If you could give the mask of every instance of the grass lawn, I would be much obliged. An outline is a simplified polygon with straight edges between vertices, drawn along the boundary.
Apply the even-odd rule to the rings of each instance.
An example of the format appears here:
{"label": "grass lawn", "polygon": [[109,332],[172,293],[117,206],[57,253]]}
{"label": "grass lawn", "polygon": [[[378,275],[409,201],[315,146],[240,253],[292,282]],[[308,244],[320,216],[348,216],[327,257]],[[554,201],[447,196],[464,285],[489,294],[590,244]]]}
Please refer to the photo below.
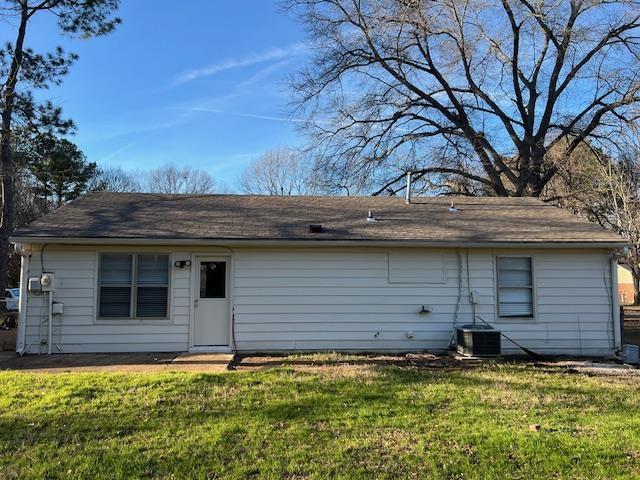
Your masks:
{"label": "grass lawn", "polygon": [[[525,365],[511,364],[450,372],[421,370],[409,367],[333,367],[300,371],[287,367],[264,371],[217,374],[46,374],[0,373],[0,479],[50,478],[427,478],[640,478],[640,385],[637,378],[609,378],[544,372]],[[538,432],[529,426],[540,425]]]}

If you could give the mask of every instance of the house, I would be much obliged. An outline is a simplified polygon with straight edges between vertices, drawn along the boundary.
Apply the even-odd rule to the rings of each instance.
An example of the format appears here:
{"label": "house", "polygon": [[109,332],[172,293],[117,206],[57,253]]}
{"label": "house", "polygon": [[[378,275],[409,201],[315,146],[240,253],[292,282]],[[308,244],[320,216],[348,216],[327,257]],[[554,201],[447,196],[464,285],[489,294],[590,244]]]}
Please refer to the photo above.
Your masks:
{"label": "house", "polygon": [[98,352],[356,350],[363,351],[445,351],[450,345],[454,327],[476,321],[495,325],[505,336],[501,343],[505,354],[523,353],[512,341],[542,354],[612,356],[621,349],[615,256],[626,244],[620,237],[559,209],[530,198],[415,198],[410,204],[398,197],[301,197],[218,195],[171,195],[124,193],[90,193],[16,231],[12,239],[22,256],[20,314],[17,348],[19,353]]}
{"label": "house", "polygon": [[632,273],[628,267],[622,265],[618,265],[618,300],[620,305],[629,305],[633,304],[634,300],[634,286]]}

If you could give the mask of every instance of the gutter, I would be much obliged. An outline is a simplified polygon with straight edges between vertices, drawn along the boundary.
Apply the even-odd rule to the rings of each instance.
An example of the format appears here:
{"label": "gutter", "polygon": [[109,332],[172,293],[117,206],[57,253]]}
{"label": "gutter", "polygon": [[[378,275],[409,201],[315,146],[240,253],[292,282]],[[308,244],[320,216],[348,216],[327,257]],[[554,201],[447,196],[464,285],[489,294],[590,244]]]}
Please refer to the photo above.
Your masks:
{"label": "gutter", "polygon": [[488,242],[397,240],[338,240],[328,239],[322,240],[300,239],[243,239],[221,238],[204,239],[198,238],[159,238],[121,237],[117,238],[109,237],[78,237],[12,236],[9,240],[13,243],[75,245],[158,245],[219,246],[223,244],[227,246],[315,246],[319,247],[334,246],[401,247],[477,248],[594,248],[615,249],[627,247],[629,243],[622,240],[618,241],[590,242],[574,242],[568,241],[548,242],[544,241],[536,242]]}

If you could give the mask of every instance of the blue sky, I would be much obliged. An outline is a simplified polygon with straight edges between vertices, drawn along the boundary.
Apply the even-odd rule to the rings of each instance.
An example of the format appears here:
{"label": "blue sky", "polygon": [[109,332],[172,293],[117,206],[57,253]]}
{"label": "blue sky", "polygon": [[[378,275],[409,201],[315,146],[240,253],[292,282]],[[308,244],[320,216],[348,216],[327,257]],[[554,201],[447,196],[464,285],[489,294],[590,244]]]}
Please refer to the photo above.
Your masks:
{"label": "blue sky", "polygon": [[192,0],[181,2],[166,0],[123,0],[120,13],[124,23],[112,34],[103,38],[70,41],[60,37],[49,22],[38,22],[31,30],[28,44],[41,52],[58,44],[79,54],[80,58],[62,84],[44,94],[63,107],[64,113],[77,123],[77,133],[73,138],[90,160],[102,165],[120,166],[128,170],[153,167],[164,163],[189,164],[202,169],[233,185],[246,164],[266,150],[285,145],[298,146],[302,141],[289,117],[286,77],[307,59],[303,31],[293,18],[282,13],[274,0]]}

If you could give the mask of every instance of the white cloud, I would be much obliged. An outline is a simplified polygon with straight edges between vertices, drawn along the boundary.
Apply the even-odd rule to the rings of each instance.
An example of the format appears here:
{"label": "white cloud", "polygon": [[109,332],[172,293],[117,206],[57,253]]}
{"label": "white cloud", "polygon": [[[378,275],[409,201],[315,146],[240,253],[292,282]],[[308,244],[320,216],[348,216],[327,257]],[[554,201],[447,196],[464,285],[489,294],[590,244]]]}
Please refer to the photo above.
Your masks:
{"label": "white cloud", "polygon": [[249,66],[270,61],[286,59],[304,54],[308,48],[302,43],[295,43],[284,47],[273,48],[260,53],[253,54],[243,57],[229,58],[213,64],[203,67],[185,71],[176,78],[174,85],[175,86],[187,83],[199,78],[211,76],[227,70]]}
{"label": "white cloud", "polygon": [[182,109],[191,112],[198,112],[228,115],[272,121],[296,123],[305,123],[306,120],[298,118],[279,116],[262,115],[258,114],[222,110],[220,109],[200,107],[188,107]]}

